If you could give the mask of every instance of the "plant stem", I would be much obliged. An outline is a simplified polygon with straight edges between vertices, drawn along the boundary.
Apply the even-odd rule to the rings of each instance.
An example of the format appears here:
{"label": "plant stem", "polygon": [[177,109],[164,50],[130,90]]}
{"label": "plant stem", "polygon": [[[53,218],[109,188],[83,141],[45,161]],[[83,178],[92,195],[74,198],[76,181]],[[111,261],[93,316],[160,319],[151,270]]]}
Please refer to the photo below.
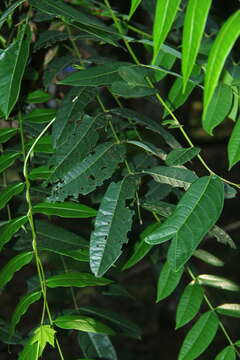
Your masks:
{"label": "plant stem", "polygon": [[[204,299],[208,306],[209,306],[210,310],[216,312],[216,311],[214,307],[209,299],[205,293],[205,292],[198,279],[193,273],[190,267],[188,266],[187,265],[187,270],[191,278],[202,287],[204,296]],[[239,359],[240,359],[240,354],[237,349],[234,343],[231,339],[231,338],[221,320],[219,318],[219,325],[226,338],[231,346],[234,347],[236,353]]]}

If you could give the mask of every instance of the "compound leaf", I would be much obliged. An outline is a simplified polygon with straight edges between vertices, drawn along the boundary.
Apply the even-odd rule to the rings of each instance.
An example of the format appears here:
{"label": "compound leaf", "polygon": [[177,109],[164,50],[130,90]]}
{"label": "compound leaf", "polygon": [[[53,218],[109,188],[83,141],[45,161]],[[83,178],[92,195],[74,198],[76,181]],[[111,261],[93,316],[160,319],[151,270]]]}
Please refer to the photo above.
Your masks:
{"label": "compound leaf", "polygon": [[224,199],[224,190],[222,181],[215,177],[207,176],[201,178],[194,182],[180,200],[173,214],[151,234],[144,239],[151,244],[157,244],[173,238],[168,254],[169,262],[173,268],[178,269],[184,265],[186,261],[190,258],[202,239],[215,223],[218,219],[222,211]]}
{"label": "compound leaf", "polygon": [[55,347],[54,340],[55,342],[55,335],[56,331],[49,325],[40,325],[34,332],[34,334],[31,341],[31,344],[37,343],[39,351],[38,352],[39,354],[37,355],[41,356],[48,342],[52,347]]}
{"label": "compound leaf", "polygon": [[126,200],[134,197],[136,189],[136,180],[132,177],[127,177],[119,182],[110,184],[102,200],[95,222],[95,228],[91,235],[90,246],[90,265],[91,269],[96,276],[102,276],[115,262],[121,254],[122,245],[128,241],[127,234],[131,227],[133,213],[125,204]]}
{"label": "compound leaf", "polygon": [[216,89],[220,75],[226,59],[239,35],[240,35],[240,9],[231,16],[227,20],[222,27],[215,40],[211,48],[206,69],[205,81],[204,90],[204,107],[203,118],[205,118],[208,107]]}
{"label": "compound leaf", "polygon": [[18,130],[19,129],[13,128],[15,129],[11,128],[6,128],[8,129],[0,129],[0,144],[7,142],[8,140],[17,134]]}
{"label": "compound leaf", "polygon": [[190,283],[190,284],[186,286],[182,295],[181,296],[179,303],[177,307],[176,318],[176,329],[180,328],[181,327],[191,321],[198,312],[200,308],[203,298],[203,291],[201,286],[197,283]]}
{"label": "compound leaf", "polygon": [[179,353],[178,360],[191,360],[196,359],[199,355],[203,353],[208,346],[212,341],[217,331],[219,324],[219,320],[216,314],[212,311],[208,311],[202,315],[190,330],[185,338]]}

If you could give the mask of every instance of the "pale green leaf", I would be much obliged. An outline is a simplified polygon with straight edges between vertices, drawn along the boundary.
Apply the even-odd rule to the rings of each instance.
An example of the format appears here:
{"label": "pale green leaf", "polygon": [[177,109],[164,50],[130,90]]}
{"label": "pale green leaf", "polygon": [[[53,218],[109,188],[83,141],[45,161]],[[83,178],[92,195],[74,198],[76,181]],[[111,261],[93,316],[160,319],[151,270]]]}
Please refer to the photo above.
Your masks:
{"label": "pale green leaf", "polygon": [[57,327],[64,329],[70,329],[83,331],[88,332],[101,334],[106,335],[115,335],[115,332],[110,328],[106,325],[92,318],[83,316],[75,315],[65,315],[57,318],[54,322]]}
{"label": "pale green leaf", "polygon": [[19,271],[22,267],[28,264],[32,261],[33,253],[31,252],[25,252],[27,253],[22,253],[18,255],[17,255],[8,262],[0,271],[0,288],[2,288],[11,280],[15,273],[15,272]]}
{"label": "pale green leaf", "polygon": [[0,173],[2,172],[9,167],[14,164],[15,160],[19,158],[22,155],[20,154],[22,153],[18,152],[13,151],[15,152],[5,153],[0,156]]}
{"label": "pale green leaf", "polygon": [[160,166],[159,166],[149,169],[143,171],[144,174],[148,174],[152,176],[156,182],[172,185],[170,186],[174,187],[182,187],[185,189],[189,188],[189,187],[197,178],[196,174],[192,171],[184,168],[174,167]]}
{"label": "pale green leaf", "polygon": [[88,332],[79,332],[78,337],[78,341],[84,356],[88,358],[105,358],[108,360],[117,360],[117,355],[115,350],[108,336],[105,335]]}
{"label": "pale green leaf", "polygon": [[5,189],[4,187],[0,193],[0,209],[4,208],[6,204],[10,201],[12,197],[17,195],[21,193],[24,189],[25,185],[24,183],[15,183],[17,184],[8,185]]}
{"label": "pale green leaf", "polygon": [[233,346],[228,346],[225,348],[216,356],[215,360],[234,360],[236,359],[236,355],[235,350]]}
{"label": "pale green leaf", "polygon": [[21,85],[22,78],[24,73],[27,62],[29,51],[31,33],[28,25],[23,25],[16,40],[0,53],[0,76],[1,80],[0,89],[0,109],[7,119],[18,99],[19,94]]}
{"label": "pale green leaf", "polygon": [[161,271],[158,279],[157,292],[157,302],[167,297],[174,291],[178,284],[181,279],[184,269],[185,268],[182,268],[176,272],[177,271],[173,271],[171,266],[166,261]]}
{"label": "pale green leaf", "polygon": [[15,328],[21,319],[21,318],[27,311],[30,306],[30,305],[34,303],[40,299],[42,294],[41,291],[35,291],[37,292],[27,294],[22,297],[17,305],[11,318],[10,327],[10,331],[9,329],[10,335],[10,336],[15,332]]}
{"label": "pale green leaf", "polygon": [[215,337],[219,324],[219,320],[216,314],[212,311],[208,311],[202,315],[190,330],[185,338],[179,353],[178,360],[193,360],[203,353]]}
{"label": "pale green leaf", "polygon": [[136,180],[132,177],[128,177],[117,183],[111,183],[106,192],[102,200],[95,222],[95,228],[91,235],[90,246],[90,265],[91,269],[96,276],[101,276],[112,266],[122,253],[121,249],[124,243],[128,242],[127,233],[131,228],[133,212],[125,205],[126,200],[133,198],[136,190]]}
{"label": "pale green leaf", "polygon": [[142,0],[131,0],[131,6],[128,18],[128,22],[129,21],[135,12],[137,8],[140,4]]}
{"label": "pale green leaf", "polygon": [[173,238],[168,254],[168,258],[170,263],[173,268],[178,269],[183,266],[193,253],[205,235],[212,227],[218,219],[221,213],[223,207],[224,197],[223,184],[221,180],[215,177],[209,176],[201,178],[194,182],[180,200],[173,214],[151,234],[144,240],[151,244],[157,244]]}
{"label": "pale green leaf", "polygon": [[0,129],[0,144],[7,142],[8,140],[17,134],[18,130],[19,129],[13,128],[7,128],[5,129]]}
{"label": "pale green leaf", "polygon": [[19,355],[18,360],[37,360],[38,358],[38,344],[36,343],[32,344],[30,338],[30,341],[28,341]]}
{"label": "pale green leaf", "polygon": [[236,123],[233,130],[230,138],[228,144],[228,148],[227,146],[228,153],[229,169],[231,169],[239,160],[240,162],[240,144],[239,140],[240,132],[240,118],[239,118]]}
{"label": "pale green leaf", "polygon": [[193,256],[209,264],[217,267],[221,267],[224,266],[224,262],[220,259],[214,255],[210,253],[205,250],[199,249],[197,249],[193,254]]}
{"label": "pale green leaf", "polygon": [[98,286],[105,286],[113,282],[111,280],[104,278],[97,278],[93,275],[88,273],[72,272],[67,272],[67,273],[56,275],[51,277],[46,280],[46,285],[51,288],[60,287],[70,287],[72,286],[77,287]]}
{"label": "pale green leaf", "polygon": [[56,331],[49,325],[40,325],[34,332],[33,339],[32,337],[31,344],[37,343],[39,351],[38,350],[38,355],[41,356],[48,342],[52,347],[55,347],[54,340],[55,342],[55,335]]}
{"label": "pale green leaf", "polygon": [[200,148],[196,147],[191,147],[189,148],[175,149],[170,152],[167,156],[165,161],[168,166],[181,165],[189,161],[199,154],[200,150]]}
{"label": "pale green leaf", "polygon": [[26,216],[23,216],[16,218],[9,221],[3,226],[2,231],[0,237],[0,251],[4,245],[9,241],[10,241],[12,237],[21,227],[23,225],[28,221],[28,217]]}
{"label": "pale green leaf", "polygon": [[182,45],[182,63],[183,85],[183,89],[185,89],[190,75],[193,69],[196,60],[204,30],[206,23],[209,11],[211,6],[212,0],[201,0],[201,3],[197,0],[189,0],[188,3],[186,13],[184,20],[183,36]]}
{"label": "pale green leaf", "polygon": [[203,298],[203,291],[201,287],[198,283],[191,283],[185,287],[184,291],[181,296],[177,307],[176,318],[176,329],[180,328],[181,327],[191,321],[199,311]]}
{"label": "pale green leaf", "polygon": [[211,49],[209,56],[206,70],[204,92],[204,111],[203,118],[205,117],[208,107],[216,89],[220,75],[226,59],[230,52],[235,42],[240,34],[240,9],[231,16],[225,22],[217,36]]}
{"label": "pale green leaf", "polygon": [[82,162],[74,164],[70,170],[62,175],[59,182],[54,186],[51,201],[62,201],[70,195],[76,197],[80,194],[86,195],[94,190],[98,186],[102,185],[103,182],[110,177],[117,167],[119,163],[123,161],[125,153],[125,147],[121,144],[116,144],[113,142],[107,142],[97,146],[93,153],[86,157]]}
{"label": "pale green leaf", "polygon": [[236,291],[236,292],[240,290],[240,286],[235,283],[232,281],[225,278],[214,275],[204,274],[198,276],[198,280],[201,285],[209,286],[222,289],[223,290],[232,291]]}
{"label": "pale green leaf", "polygon": [[153,30],[154,52],[152,63],[155,64],[155,62],[161,47],[165,40],[170,30],[177,13],[181,0],[157,0],[156,8],[155,13]]}
{"label": "pale green leaf", "polygon": [[127,319],[123,316],[118,313],[108,310],[95,307],[91,307],[90,306],[86,307],[80,307],[80,313],[81,313],[92,316],[98,316],[108,321],[118,328],[118,332],[127,336],[139,339],[141,338],[141,329],[131,321]]}
{"label": "pale green leaf", "polygon": [[227,304],[223,304],[217,307],[216,306],[216,311],[220,314],[228,316],[230,316],[238,318],[240,317],[240,304],[230,303],[225,303]]}
{"label": "pale green leaf", "polygon": [[233,96],[232,90],[230,86],[221,83],[217,87],[215,91],[214,96],[210,102],[202,120],[202,124],[204,129],[210,134],[213,135],[212,130],[217,126],[225,119],[231,109]]}
{"label": "pale green leaf", "polygon": [[33,206],[33,212],[35,213],[39,213],[47,215],[53,215],[68,218],[85,218],[92,217],[96,216],[97,212],[96,210],[89,207],[83,204],[81,204],[73,202],[51,203],[47,202],[42,202],[44,203],[40,203]]}

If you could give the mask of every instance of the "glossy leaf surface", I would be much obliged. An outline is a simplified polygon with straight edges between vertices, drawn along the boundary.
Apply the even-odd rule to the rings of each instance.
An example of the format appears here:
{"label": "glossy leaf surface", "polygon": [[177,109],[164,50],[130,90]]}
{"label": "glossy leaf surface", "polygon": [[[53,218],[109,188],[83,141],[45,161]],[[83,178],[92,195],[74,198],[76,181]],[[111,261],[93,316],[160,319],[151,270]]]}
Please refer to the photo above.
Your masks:
{"label": "glossy leaf surface", "polygon": [[176,272],[177,271],[173,271],[171,266],[166,261],[161,271],[158,279],[157,292],[157,301],[158,303],[161,299],[162,300],[168,296],[174,291],[178,284],[182,276],[184,269],[185,268],[182,268]]}
{"label": "glossy leaf surface", "polygon": [[67,273],[56,275],[51,277],[46,280],[46,285],[51,288],[60,287],[68,287],[73,286],[77,287],[96,286],[104,286],[109,284],[113,281],[105,278],[97,278],[92,275],[92,274],[76,272],[69,272]]}
{"label": "glossy leaf surface", "polygon": [[234,282],[225,278],[219,276],[206,274],[203,274],[198,276],[198,280],[200,284],[207,286],[215,287],[223,290],[232,291],[238,291],[240,290],[240,286],[238,285]]}
{"label": "glossy leaf surface", "polygon": [[237,304],[227,303],[222,305],[221,305],[216,308],[216,311],[220,314],[228,316],[230,316],[238,318],[240,317],[240,304]]}
{"label": "glossy leaf surface", "polygon": [[67,218],[84,218],[93,217],[97,214],[96,210],[89,207],[83,204],[82,204],[71,202],[54,203],[42,202],[44,203],[40,203],[33,206],[33,212],[48,215],[54,215]]}

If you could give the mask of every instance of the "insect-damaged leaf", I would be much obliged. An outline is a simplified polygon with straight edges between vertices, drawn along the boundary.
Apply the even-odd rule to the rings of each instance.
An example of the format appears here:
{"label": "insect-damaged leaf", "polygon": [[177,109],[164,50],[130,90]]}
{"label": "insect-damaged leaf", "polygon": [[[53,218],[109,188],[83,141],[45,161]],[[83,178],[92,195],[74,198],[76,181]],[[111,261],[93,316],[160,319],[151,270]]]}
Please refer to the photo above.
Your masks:
{"label": "insect-damaged leaf", "polygon": [[106,192],[102,200],[95,222],[95,229],[91,236],[90,247],[90,265],[91,269],[96,276],[102,276],[115,262],[121,254],[122,245],[128,241],[127,234],[131,227],[133,213],[125,204],[127,199],[133,198],[136,190],[136,180],[132,177],[128,177],[117,183],[111,183]]}
{"label": "insect-damaged leaf", "polygon": [[181,199],[172,215],[151,234],[146,239],[147,242],[151,244],[158,244],[173,238],[168,254],[168,260],[172,267],[176,269],[181,268],[192,255],[202,239],[215,223],[218,219],[222,211],[224,199],[224,189],[222,181],[215,177],[207,176],[199,179],[193,183]]}

